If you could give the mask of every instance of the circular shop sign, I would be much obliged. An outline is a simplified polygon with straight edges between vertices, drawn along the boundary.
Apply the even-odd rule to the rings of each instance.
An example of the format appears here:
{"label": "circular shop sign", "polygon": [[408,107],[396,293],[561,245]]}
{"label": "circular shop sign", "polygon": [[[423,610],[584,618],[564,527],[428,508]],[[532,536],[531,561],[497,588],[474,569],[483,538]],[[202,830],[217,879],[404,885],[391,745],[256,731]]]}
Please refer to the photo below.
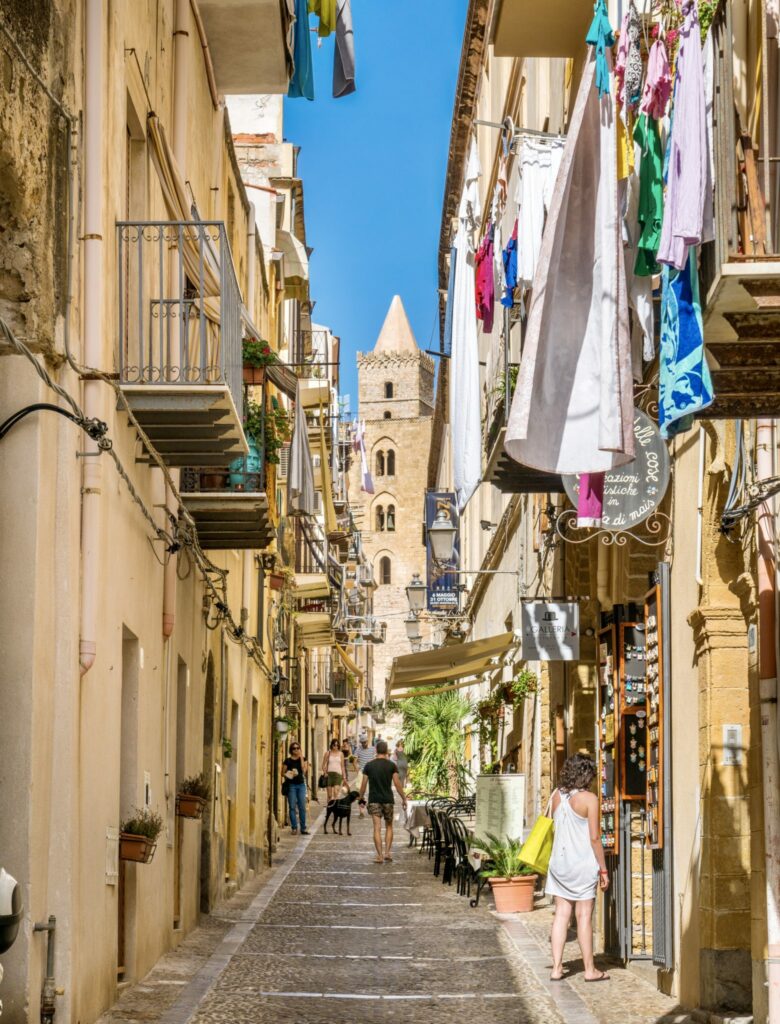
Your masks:
{"label": "circular shop sign", "polygon": [[[654,512],[662,501],[668,486],[670,474],[670,464],[667,446],[654,422],[641,410],[634,409],[635,459],[630,463],[605,474],[602,529],[618,532],[626,530],[642,522]],[[579,489],[579,475],[563,475],[564,490],[572,503],[577,508]]]}

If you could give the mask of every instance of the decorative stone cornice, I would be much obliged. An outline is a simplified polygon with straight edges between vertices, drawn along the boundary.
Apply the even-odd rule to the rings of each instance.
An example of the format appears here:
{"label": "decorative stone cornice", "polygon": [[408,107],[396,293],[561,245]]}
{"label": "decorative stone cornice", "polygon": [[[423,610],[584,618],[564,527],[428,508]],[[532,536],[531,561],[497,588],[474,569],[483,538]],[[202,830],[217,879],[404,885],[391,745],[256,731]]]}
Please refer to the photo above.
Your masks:
{"label": "decorative stone cornice", "polygon": [[392,352],[376,353],[366,353],[358,352],[356,358],[358,367],[375,367],[379,368],[400,365],[420,365],[427,371],[433,374],[435,367],[433,359],[421,350],[415,353]]}
{"label": "decorative stone cornice", "polygon": [[703,605],[694,610],[689,616],[687,620],[693,631],[697,659],[718,649],[746,649],[748,623],[740,606],[709,606]]}

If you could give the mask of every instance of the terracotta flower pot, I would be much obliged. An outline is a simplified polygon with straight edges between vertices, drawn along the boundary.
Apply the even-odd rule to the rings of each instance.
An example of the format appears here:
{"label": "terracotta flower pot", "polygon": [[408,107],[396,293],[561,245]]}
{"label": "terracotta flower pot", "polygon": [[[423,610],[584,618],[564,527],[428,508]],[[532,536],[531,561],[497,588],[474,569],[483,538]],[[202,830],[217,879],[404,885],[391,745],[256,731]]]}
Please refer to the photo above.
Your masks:
{"label": "terracotta flower pot", "polygon": [[508,878],[490,877],[489,882],[493,893],[495,904],[495,908],[498,913],[508,913],[531,912],[534,907],[534,892],[538,875],[524,875]]}
{"label": "terracotta flower pot", "polygon": [[270,586],[273,591],[282,591],[284,584],[284,576],[276,573],[270,573]]}
{"label": "terracotta flower pot", "polygon": [[249,385],[255,385],[259,386],[263,384],[265,379],[265,367],[257,367],[244,363],[242,371],[243,383]]}
{"label": "terracotta flower pot", "polygon": [[152,860],[156,847],[156,843],[150,842],[147,837],[129,833],[121,833],[119,855],[122,860],[140,863],[148,863]]}
{"label": "terracotta flower pot", "polygon": [[206,802],[202,797],[191,794],[178,794],[176,798],[176,814],[182,817],[194,819],[201,819]]}

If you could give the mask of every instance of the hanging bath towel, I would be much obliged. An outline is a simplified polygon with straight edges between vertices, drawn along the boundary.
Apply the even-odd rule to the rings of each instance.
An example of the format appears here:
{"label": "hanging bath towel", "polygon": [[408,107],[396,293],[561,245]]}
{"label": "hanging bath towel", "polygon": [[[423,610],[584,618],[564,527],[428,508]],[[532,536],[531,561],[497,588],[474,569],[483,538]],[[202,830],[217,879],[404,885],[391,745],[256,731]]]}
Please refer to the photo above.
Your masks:
{"label": "hanging bath towel", "polygon": [[339,98],[355,92],[355,66],[354,39],[351,8],[351,0],[338,0],[336,35],[334,51],[333,86],[333,98]]}
{"label": "hanging bath towel", "polygon": [[506,434],[506,451],[519,462],[544,471],[564,474],[608,471],[634,458],[632,374],[625,272],[617,194],[615,124],[610,94],[600,97],[594,86],[596,59],[591,47],[580,85],[542,243],[539,264],[535,273],[522,362]]}
{"label": "hanging bath towel", "polygon": [[679,272],[663,267],[661,320],[659,394],[659,425],[662,436],[668,438],[689,429],[693,422],[693,415],[712,404],[714,395],[711,377],[704,350],[696,250],[689,250],[685,269]]}
{"label": "hanging bath towel", "polygon": [[307,0],[296,0],[296,18],[294,26],[294,43],[293,48],[294,72],[289,84],[288,93],[288,98],[305,98],[309,100],[314,100],[314,83],[311,46],[311,37],[309,29],[309,14]]}

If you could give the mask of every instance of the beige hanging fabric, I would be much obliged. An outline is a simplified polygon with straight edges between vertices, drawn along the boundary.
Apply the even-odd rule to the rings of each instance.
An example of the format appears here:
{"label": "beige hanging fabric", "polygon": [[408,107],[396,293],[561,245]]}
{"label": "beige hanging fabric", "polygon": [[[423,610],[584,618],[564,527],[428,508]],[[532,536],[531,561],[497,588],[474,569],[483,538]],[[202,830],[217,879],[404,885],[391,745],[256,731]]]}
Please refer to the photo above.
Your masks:
{"label": "beige hanging fabric", "polygon": [[338,530],[338,524],[333,499],[331,474],[325,437],[324,418],[323,406],[319,406],[320,419],[320,431],[321,463],[323,506],[326,536]]}

